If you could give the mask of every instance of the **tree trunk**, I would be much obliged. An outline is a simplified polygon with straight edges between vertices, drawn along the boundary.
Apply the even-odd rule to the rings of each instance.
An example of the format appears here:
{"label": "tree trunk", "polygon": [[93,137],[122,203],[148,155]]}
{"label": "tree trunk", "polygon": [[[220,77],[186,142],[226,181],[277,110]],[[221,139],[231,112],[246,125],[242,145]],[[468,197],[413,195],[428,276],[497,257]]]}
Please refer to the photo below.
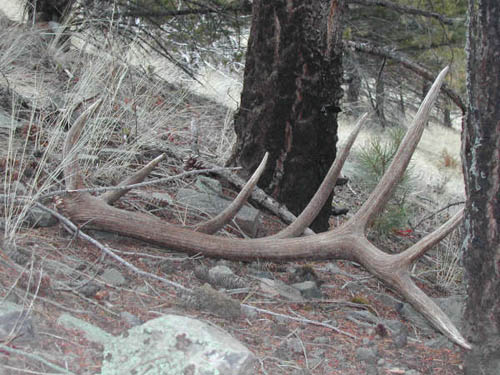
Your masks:
{"label": "tree trunk", "polygon": [[361,89],[361,83],[362,83],[359,71],[358,71],[355,60],[354,62],[353,57],[349,56],[351,58],[346,62],[344,59],[344,74],[348,77],[344,80],[347,85],[346,98],[345,102],[349,105],[349,109],[352,115],[357,116],[359,111],[359,100]]}
{"label": "tree trunk", "polygon": [[382,128],[386,128],[387,123],[384,110],[385,102],[385,87],[383,75],[383,70],[387,59],[384,58],[378,73],[376,84],[376,102],[375,111],[382,127]]}
{"label": "tree trunk", "polygon": [[[337,136],[337,115],[342,94],[341,84],[342,76],[342,29],[341,16],[344,0],[290,0],[286,1],[254,0],[252,24],[249,40],[240,108],[235,117],[235,127],[237,141],[232,160],[243,167],[249,173],[253,172],[267,150],[270,154],[268,166],[258,185],[296,214],[300,213],[314,194],[335,157]],[[331,203],[331,196],[311,227],[317,231],[325,231],[328,227],[328,220]]]}
{"label": "tree trunk", "polygon": [[452,128],[451,112],[450,107],[450,102],[448,99],[444,99],[443,110],[443,122],[444,126]]}
{"label": "tree trunk", "polygon": [[473,346],[472,350],[465,355],[465,375],[486,374],[498,374],[500,367],[500,105],[500,65],[498,59],[500,48],[500,3],[496,0],[469,0],[469,31],[467,48],[468,56],[468,78],[467,82],[468,106],[463,138],[464,173],[466,184],[467,200],[465,225],[466,231],[463,260],[468,288],[468,296],[465,314],[467,338]]}

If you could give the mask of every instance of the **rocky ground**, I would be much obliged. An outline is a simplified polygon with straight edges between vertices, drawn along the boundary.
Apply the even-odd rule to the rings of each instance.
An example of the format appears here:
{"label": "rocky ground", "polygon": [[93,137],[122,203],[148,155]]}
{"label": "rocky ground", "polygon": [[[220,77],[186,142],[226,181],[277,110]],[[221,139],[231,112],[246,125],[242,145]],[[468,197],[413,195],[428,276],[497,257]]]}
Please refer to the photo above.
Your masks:
{"label": "rocky ground", "polygon": [[[5,374],[52,373],[97,374],[126,373],[118,366],[127,364],[129,373],[194,373],[208,357],[196,357],[208,351],[222,374],[461,374],[462,351],[434,330],[397,295],[355,263],[344,261],[270,263],[266,262],[233,262],[177,253],[132,239],[95,231],[87,231],[90,236],[127,262],[112,258],[97,246],[68,231],[45,212],[14,203],[13,194],[31,195],[43,187],[45,192],[61,188],[61,175],[53,172],[61,162],[55,151],[48,155],[39,151],[50,144],[50,128],[65,126],[60,120],[67,99],[84,79],[84,74],[73,66],[71,54],[43,54],[46,40],[31,32],[22,38],[31,53],[22,53],[1,68],[6,83],[0,85],[1,153],[0,166],[4,180],[2,191],[10,196],[4,199],[0,234],[4,239],[0,248],[0,367]],[[131,148],[121,128],[108,135],[106,147],[116,151],[85,157],[88,184],[94,186],[116,182],[158,154],[162,144],[189,150],[190,113],[194,107],[208,125],[201,130],[210,136],[218,129],[219,138],[200,141],[205,159],[187,161],[173,151],[152,177],[175,175],[193,167],[203,168],[203,160],[217,160],[227,110],[204,99],[184,92],[176,107],[176,124],[161,124],[161,135],[153,146],[142,144],[134,149],[134,158],[119,169],[119,176],[92,176],[91,170],[103,169],[107,162]],[[213,191],[202,191],[197,175],[131,192],[117,203],[118,207],[149,212],[177,225],[189,225],[204,219],[209,207],[188,208],[178,199],[179,190],[188,188],[216,199],[235,197],[236,189],[225,180]],[[458,230],[447,243],[419,262],[413,271],[418,286],[434,298],[459,326],[463,303],[459,285],[451,283],[444,286],[439,275],[448,270],[440,262],[447,247],[457,247],[461,236]],[[412,231],[395,231],[384,237],[372,234],[372,240],[387,251],[401,251],[427,233],[449,214],[446,210],[422,223],[418,222],[445,204],[421,195]],[[253,211],[236,226],[228,226],[221,235],[244,236],[241,227],[260,236],[274,233],[284,226],[279,218],[258,207],[260,213]],[[356,211],[368,194],[353,179],[348,185],[337,187],[335,200],[350,213],[331,219],[332,228],[340,224]],[[159,362],[171,364],[180,359],[198,361],[180,370],[160,368]],[[168,85],[161,85],[162,96],[155,99],[156,107],[170,95],[178,96],[180,91]],[[203,333],[210,333],[208,340],[188,330],[199,326]],[[7,35],[3,34],[1,54],[8,54]],[[161,336],[157,323],[175,330]],[[133,341],[141,343],[134,353],[120,351],[133,346]],[[55,205],[52,198],[40,201],[51,209]],[[50,177],[56,181],[48,188],[42,183]],[[209,174],[210,184],[217,186],[215,175]],[[176,342],[168,343],[168,336],[176,335]],[[194,319],[178,321],[175,315]],[[129,364],[133,357],[139,357],[139,363]],[[24,149],[18,153],[6,152]]]}

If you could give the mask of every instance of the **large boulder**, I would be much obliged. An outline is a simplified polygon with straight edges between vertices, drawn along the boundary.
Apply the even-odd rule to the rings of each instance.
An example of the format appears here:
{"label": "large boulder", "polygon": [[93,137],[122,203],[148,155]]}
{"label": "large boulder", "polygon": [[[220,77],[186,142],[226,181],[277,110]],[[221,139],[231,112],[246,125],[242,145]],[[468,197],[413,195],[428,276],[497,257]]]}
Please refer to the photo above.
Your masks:
{"label": "large boulder", "polygon": [[186,317],[174,315],[166,315],[159,318],[151,320],[142,325],[131,328],[125,334],[110,341],[105,344],[102,375],[116,375],[138,373],[147,373],[153,375],[195,374],[214,375],[249,375],[255,373],[255,356],[238,341],[221,329],[198,320]]}

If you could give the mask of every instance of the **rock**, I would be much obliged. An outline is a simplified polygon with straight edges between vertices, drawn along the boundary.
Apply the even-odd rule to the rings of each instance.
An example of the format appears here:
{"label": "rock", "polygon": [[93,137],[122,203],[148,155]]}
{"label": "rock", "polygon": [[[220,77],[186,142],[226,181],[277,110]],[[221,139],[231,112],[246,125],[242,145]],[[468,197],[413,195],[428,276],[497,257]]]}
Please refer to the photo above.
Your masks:
{"label": "rock", "polygon": [[[443,298],[433,298],[434,301],[460,330],[463,325],[463,312],[465,304],[464,297],[457,295]],[[410,305],[406,303],[400,303],[396,309],[400,314],[403,317],[420,330],[423,335],[430,336],[437,332],[423,316],[419,313]]]}
{"label": "rock", "polygon": [[101,290],[101,286],[93,282],[88,282],[90,283],[87,283],[81,287],[77,288],[76,291],[82,295],[87,298],[92,298]]}
{"label": "rock", "polygon": [[315,281],[306,281],[298,283],[297,283],[290,285],[294,288],[300,291],[301,295],[305,298],[309,299],[316,298],[321,298],[323,297],[322,293],[320,289]]}
{"label": "rock", "polygon": [[373,325],[378,324],[379,322],[379,318],[373,314],[371,312],[366,310],[361,310],[363,311],[353,311],[349,313],[348,317],[358,321],[367,322]]}
{"label": "rock", "polygon": [[376,349],[374,348],[359,347],[356,351],[356,358],[360,361],[365,362],[368,364],[375,364],[377,361],[377,356]]}
{"label": "rock", "polygon": [[[12,119],[12,115],[8,114],[4,111],[0,111],[0,133],[8,136],[11,130],[11,129],[15,132],[19,130],[23,127],[23,124],[15,119]],[[9,103],[9,108],[11,105],[11,103]]]}
{"label": "rock", "polygon": [[124,312],[120,312],[120,316],[129,326],[130,327],[138,326],[144,323],[142,320],[135,315],[132,314],[126,311],[122,311]]}
{"label": "rock", "polygon": [[448,338],[442,335],[439,335],[438,337],[425,341],[424,344],[425,346],[436,349],[444,348],[453,349],[454,345]]}
{"label": "rock", "polygon": [[195,186],[201,191],[208,194],[214,194],[214,193],[220,196],[222,196],[222,186],[220,182],[218,180],[204,176],[198,176],[195,183]]}
{"label": "rock", "polygon": [[23,311],[22,306],[12,304],[4,301],[2,304],[0,314],[0,342],[11,342],[13,345],[25,343],[35,340],[36,336],[32,318],[29,316],[27,311]]}
{"label": "rock", "polygon": [[17,246],[17,245],[13,243],[3,245],[5,246],[6,253],[16,264],[20,265],[24,265],[28,263],[32,258],[32,255],[33,251],[25,247]]}
{"label": "rock", "polygon": [[457,328],[460,329],[463,327],[463,316],[465,305],[465,296],[457,295],[452,295],[452,296],[440,298],[432,298],[436,303],[450,319]]}
{"label": "rock", "polygon": [[395,348],[402,348],[406,346],[408,341],[408,330],[406,326],[402,325],[398,333],[392,336],[393,343]]}
{"label": "rock", "polygon": [[211,268],[208,272],[208,279],[209,283],[215,286],[222,287],[228,289],[234,289],[246,287],[249,284],[244,279],[234,274],[234,272],[228,267],[223,265],[219,265]]}
{"label": "rock", "polygon": [[418,328],[423,335],[428,336],[432,335],[434,332],[434,330],[428,321],[410,305],[407,303],[401,303],[396,309],[401,316],[412,325]]}
{"label": "rock", "polygon": [[23,221],[23,224],[36,228],[41,227],[50,227],[55,225],[58,223],[58,219],[49,213],[37,207],[32,207],[27,213]]}
{"label": "rock", "polygon": [[239,301],[232,299],[226,295],[214,289],[208,284],[204,284],[202,287],[196,288],[191,292],[182,294],[182,302],[185,307],[192,308],[201,311],[208,312],[221,317],[229,319],[235,319],[240,317],[241,313],[241,307]]}
{"label": "rock", "polygon": [[101,344],[105,344],[114,337],[112,335],[104,331],[98,327],[91,324],[87,322],[77,318],[67,313],[64,313],[58,318],[57,323],[63,326],[68,329],[75,329],[83,332],[87,340],[95,342]]}
{"label": "rock", "polygon": [[341,274],[343,271],[338,267],[336,263],[330,262],[331,263],[327,263],[324,268],[326,272],[329,272],[333,274]]}
{"label": "rock", "polygon": [[247,375],[256,374],[256,360],[254,355],[238,341],[223,330],[195,319],[174,315],[165,315],[128,330],[122,337],[117,337],[105,344],[102,375],[118,375],[135,373],[164,374]]}
{"label": "rock", "polygon": [[258,313],[254,308],[253,310],[250,306],[242,305],[241,306],[241,311],[246,318],[249,319],[256,319],[258,315]]}
{"label": "rock", "polygon": [[101,277],[105,282],[114,286],[120,286],[124,285],[128,282],[127,281],[120,271],[114,268],[107,268],[101,275]]}
{"label": "rock", "polygon": [[314,343],[319,344],[330,344],[330,338],[325,336],[318,336],[320,337],[315,337],[313,340]]}
{"label": "rock", "polygon": [[[199,192],[195,190],[186,188],[178,190],[176,197],[177,201],[181,204],[208,214],[214,216],[218,214],[231,204],[232,201],[213,192]],[[260,212],[251,206],[244,205],[235,216],[235,220],[239,227],[247,234],[252,237],[255,237],[258,231],[260,220]]]}
{"label": "rock", "polygon": [[303,298],[299,290],[288,285],[279,280],[273,280],[265,278],[260,278],[260,287],[263,292],[271,295],[272,296],[280,296],[289,300],[294,301],[302,301]]}

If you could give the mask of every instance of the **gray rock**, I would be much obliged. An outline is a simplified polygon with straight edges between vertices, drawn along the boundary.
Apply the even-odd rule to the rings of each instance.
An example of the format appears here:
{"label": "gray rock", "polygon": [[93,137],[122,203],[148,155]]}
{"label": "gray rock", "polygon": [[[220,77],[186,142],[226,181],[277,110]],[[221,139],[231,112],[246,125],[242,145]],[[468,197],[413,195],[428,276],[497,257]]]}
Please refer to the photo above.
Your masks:
{"label": "gray rock", "polygon": [[245,305],[241,305],[241,311],[244,316],[248,319],[256,319],[258,315],[258,312],[250,307]]}
{"label": "gray rock", "polygon": [[395,348],[402,348],[406,346],[408,342],[408,330],[406,326],[402,325],[398,333],[397,333],[393,335],[392,336],[393,343]]}
{"label": "gray rock", "polygon": [[445,348],[451,349],[455,346],[454,345],[448,338],[442,335],[440,335],[435,338],[428,340],[427,339],[424,343],[425,346],[436,349]]}
{"label": "gray rock", "polygon": [[80,287],[79,287],[75,290],[82,295],[88,298],[92,298],[101,290],[101,286],[93,282],[89,282],[84,285]]}
{"label": "gray rock", "polygon": [[40,227],[50,227],[55,225],[58,223],[58,219],[53,216],[49,213],[37,207],[32,207],[28,212],[24,219],[24,224],[35,228]]}
{"label": "gray rock", "polygon": [[13,121],[12,116],[13,115],[8,114],[3,111],[0,111],[0,132],[2,132],[2,134],[8,135],[12,128],[13,129],[15,133],[17,130],[22,128],[23,124],[15,119]]}
{"label": "gray rock", "polygon": [[419,329],[421,333],[426,336],[431,336],[434,332],[434,330],[428,321],[410,305],[407,303],[402,303],[397,309],[398,313],[413,326]]}
{"label": "gray rock", "polygon": [[128,282],[127,281],[120,271],[114,268],[108,268],[102,273],[101,278],[106,282],[114,286],[120,286],[124,285]]}
{"label": "gray rock", "polygon": [[309,299],[316,298],[322,298],[323,296],[320,289],[315,281],[304,281],[304,282],[296,283],[291,285],[291,286],[300,291],[301,295],[305,298]]}
{"label": "gray rock", "polygon": [[244,288],[249,283],[242,278],[234,274],[234,273],[229,267],[222,265],[218,265],[211,268],[208,272],[208,280],[212,285],[222,287],[228,289]]}
{"label": "gray rock", "polygon": [[214,193],[220,196],[222,196],[222,186],[220,182],[218,180],[214,179],[204,176],[198,176],[195,183],[195,186],[201,191],[208,194],[214,194]]}
{"label": "gray rock", "polygon": [[25,343],[32,341],[36,338],[34,326],[32,318],[29,316],[27,311],[23,311],[21,306],[8,303],[8,304],[0,313],[0,341],[3,342],[11,341],[14,345]]}
{"label": "gray rock", "polygon": [[296,354],[303,354],[304,352],[304,347],[301,341],[297,338],[290,338],[286,340],[286,345],[290,351]]}
{"label": "gray rock", "polygon": [[192,308],[201,311],[208,312],[221,317],[229,319],[235,319],[241,316],[241,307],[239,301],[232,299],[226,295],[214,289],[208,284],[204,284],[203,286],[196,288],[191,292],[182,294],[182,303],[185,307]]}
{"label": "gray rock", "polygon": [[[442,298],[435,298],[433,299],[443,311],[459,329],[463,326],[463,312],[465,304],[464,297],[456,295],[457,296],[453,296]],[[404,303],[399,306],[397,310],[403,317],[420,330],[423,335],[430,336],[437,332],[423,316],[415,310],[412,306],[407,303]]]}
{"label": "gray rock", "polygon": [[120,317],[131,327],[137,326],[143,324],[144,322],[139,318],[137,316],[126,311],[122,311],[124,312],[120,312]]}
{"label": "gray rock", "polygon": [[289,300],[294,301],[302,301],[303,298],[299,290],[290,286],[279,280],[273,280],[265,278],[260,278],[260,289],[265,293],[267,293],[273,296],[280,296]]}
{"label": "gray rock", "polygon": [[401,321],[397,320],[383,320],[383,324],[392,332],[390,333],[395,333],[399,332],[404,324]]}
{"label": "gray rock", "polygon": [[453,323],[459,329],[463,327],[463,316],[465,305],[465,296],[457,295],[452,295],[452,296],[440,298],[435,298],[433,299],[443,311],[450,319]]}
{"label": "gray rock", "polygon": [[326,263],[325,270],[326,271],[333,274],[344,274],[345,272],[338,267],[336,263],[331,262],[327,264]]}
{"label": "gray rock", "polygon": [[93,325],[87,322],[77,318],[67,313],[64,313],[58,318],[57,323],[63,326],[68,329],[76,329],[83,332],[87,340],[95,342],[101,344],[105,344],[114,337],[112,335]]}
{"label": "gray rock", "polygon": [[366,375],[379,375],[379,372],[377,366],[374,364],[370,364],[370,365],[366,367]]}
{"label": "gray rock", "polygon": [[356,358],[360,361],[365,362],[368,364],[375,364],[377,361],[377,353],[375,348],[358,347],[356,351]]}
{"label": "gray rock", "polygon": [[[214,216],[218,214],[231,204],[231,200],[225,198],[215,193],[200,192],[190,189],[180,189],[177,193],[176,200],[181,204],[186,206]],[[251,206],[245,205],[239,210],[234,219],[240,228],[251,237],[255,237],[259,228],[260,220],[260,212]]]}
{"label": "gray rock", "polygon": [[369,322],[367,323],[374,324],[378,324],[380,319],[369,311],[365,310],[361,310],[363,311],[352,311],[348,316],[358,321]]}
{"label": "gray rock", "polygon": [[102,375],[118,375],[135,373],[139,374],[146,373],[153,375],[195,374],[214,375],[250,375],[256,372],[256,360],[254,355],[238,341],[219,328],[194,319],[175,315],[166,315],[128,330],[124,336],[115,338],[106,344],[103,357]]}

